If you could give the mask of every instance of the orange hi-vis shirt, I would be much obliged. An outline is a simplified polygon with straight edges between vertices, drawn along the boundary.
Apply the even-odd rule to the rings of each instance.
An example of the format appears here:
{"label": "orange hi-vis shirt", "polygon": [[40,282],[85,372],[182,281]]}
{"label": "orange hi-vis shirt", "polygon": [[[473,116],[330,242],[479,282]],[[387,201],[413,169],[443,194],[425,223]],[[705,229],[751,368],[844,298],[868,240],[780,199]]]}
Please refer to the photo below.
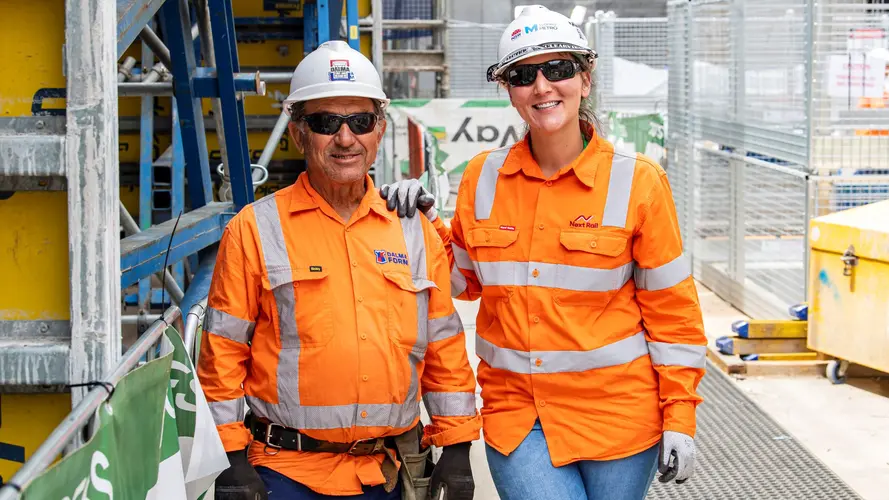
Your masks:
{"label": "orange hi-vis shirt", "polygon": [[[466,353],[463,327],[451,301],[448,256],[431,223],[422,218],[401,220],[388,209],[368,176],[366,194],[349,222],[344,222],[310,185],[305,173],[294,184],[247,206],[229,222],[223,234],[210,289],[197,373],[227,452],[246,448],[253,438],[243,424],[245,402],[256,415],[318,439],[343,443],[404,433],[419,422],[422,397],[432,422],[424,428],[424,444],[443,446],[478,439],[482,422],[475,403],[475,379]],[[269,467],[325,495],[360,495],[363,486],[385,483],[381,468],[384,455],[361,456],[273,449],[255,440],[248,451],[251,464]]]}
{"label": "orange hi-vis shirt", "polygon": [[633,455],[658,443],[665,429],[695,436],[695,406],[703,400],[695,392],[704,372],[706,343],[701,312],[688,260],[683,255],[679,227],[667,176],[661,167],[646,157],[617,154],[610,143],[596,135],[577,159],[547,180],[532,156],[527,138],[509,147],[479,154],[469,163],[462,178],[450,231],[438,218],[434,224],[445,242],[450,242],[452,293],[462,300],[482,299],[477,321],[478,380],[482,388],[484,434],[487,444],[507,455],[524,440],[536,419],[540,420],[555,467],[579,460],[611,460]]}

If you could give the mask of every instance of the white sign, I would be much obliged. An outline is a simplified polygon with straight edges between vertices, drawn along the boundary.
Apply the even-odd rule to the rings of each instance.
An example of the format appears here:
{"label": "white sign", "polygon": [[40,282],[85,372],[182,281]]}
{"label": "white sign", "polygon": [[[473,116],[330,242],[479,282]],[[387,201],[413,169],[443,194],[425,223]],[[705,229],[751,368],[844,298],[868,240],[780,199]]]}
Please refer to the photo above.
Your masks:
{"label": "white sign", "polygon": [[856,54],[830,55],[827,84],[829,96],[840,98],[878,98],[883,96],[885,81],[886,61],[881,58],[873,57],[863,53]]}

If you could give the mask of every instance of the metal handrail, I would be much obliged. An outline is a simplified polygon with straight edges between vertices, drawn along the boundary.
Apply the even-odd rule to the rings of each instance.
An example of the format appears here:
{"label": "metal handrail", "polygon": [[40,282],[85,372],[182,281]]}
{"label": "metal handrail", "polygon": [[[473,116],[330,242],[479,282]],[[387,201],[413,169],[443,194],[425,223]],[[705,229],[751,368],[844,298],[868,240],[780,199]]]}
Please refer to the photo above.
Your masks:
{"label": "metal handrail", "polygon": [[[0,500],[16,500],[21,497],[18,488],[22,488],[46,470],[76,436],[79,431],[89,423],[96,410],[108,399],[109,391],[104,387],[94,387],[84,397],[55,429],[9,481],[0,488]],[[103,379],[102,384],[110,384],[114,386],[129,372],[138,365],[140,361],[162,337],[164,332],[169,325],[181,324],[181,310],[176,306],[171,306],[165,311],[160,319],[152,324],[148,329],[126,352],[116,367]]]}
{"label": "metal handrail", "polygon": [[182,333],[183,341],[189,356],[193,362],[197,361],[194,356],[196,349],[196,328],[202,324],[207,304],[208,298],[206,297],[191,307],[186,317],[184,330]]}

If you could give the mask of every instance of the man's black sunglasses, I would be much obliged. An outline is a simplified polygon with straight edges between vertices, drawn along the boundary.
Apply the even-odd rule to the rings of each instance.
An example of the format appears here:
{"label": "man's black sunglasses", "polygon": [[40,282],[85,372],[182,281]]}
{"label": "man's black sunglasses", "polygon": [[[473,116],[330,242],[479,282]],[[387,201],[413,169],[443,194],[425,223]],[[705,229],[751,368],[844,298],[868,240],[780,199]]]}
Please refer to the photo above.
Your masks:
{"label": "man's black sunglasses", "polygon": [[311,131],[318,134],[329,135],[334,135],[339,131],[343,123],[347,123],[352,133],[358,135],[364,135],[374,130],[378,120],[377,114],[369,112],[346,115],[342,115],[330,113],[316,113],[303,116],[302,120],[306,122]]}
{"label": "man's black sunglasses", "polygon": [[543,73],[544,77],[551,82],[555,82],[572,78],[581,70],[581,65],[577,62],[573,60],[561,59],[556,59],[537,64],[527,64],[514,66],[507,71],[506,76],[506,80],[509,85],[514,87],[531,85],[535,81],[539,70]]}

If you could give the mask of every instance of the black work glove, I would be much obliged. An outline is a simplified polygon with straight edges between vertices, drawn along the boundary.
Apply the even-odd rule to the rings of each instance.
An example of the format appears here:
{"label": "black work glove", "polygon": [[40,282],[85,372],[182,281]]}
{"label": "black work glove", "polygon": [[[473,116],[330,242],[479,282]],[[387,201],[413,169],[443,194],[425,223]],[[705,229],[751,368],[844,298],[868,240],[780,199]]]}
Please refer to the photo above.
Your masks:
{"label": "black work glove", "polygon": [[434,468],[431,478],[430,488],[433,500],[438,500],[440,489],[444,487],[446,495],[446,500],[472,500],[474,493],[474,482],[471,468],[469,452],[471,443],[460,443],[444,447],[442,454]]}
{"label": "black work glove", "polygon": [[391,211],[397,211],[398,216],[402,218],[406,217],[411,218],[415,216],[418,209],[425,214],[430,221],[434,221],[437,216],[437,211],[434,207],[435,203],[435,197],[421,185],[419,181],[415,179],[405,179],[391,184],[382,185],[379,192],[382,198],[387,200],[387,208]]}
{"label": "black work glove", "polygon": [[215,484],[215,500],[267,500],[268,496],[265,485],[257,472],[248,461],[246,449],[226,453],[230,463],[230,468],[223,471],[217,478]]}

